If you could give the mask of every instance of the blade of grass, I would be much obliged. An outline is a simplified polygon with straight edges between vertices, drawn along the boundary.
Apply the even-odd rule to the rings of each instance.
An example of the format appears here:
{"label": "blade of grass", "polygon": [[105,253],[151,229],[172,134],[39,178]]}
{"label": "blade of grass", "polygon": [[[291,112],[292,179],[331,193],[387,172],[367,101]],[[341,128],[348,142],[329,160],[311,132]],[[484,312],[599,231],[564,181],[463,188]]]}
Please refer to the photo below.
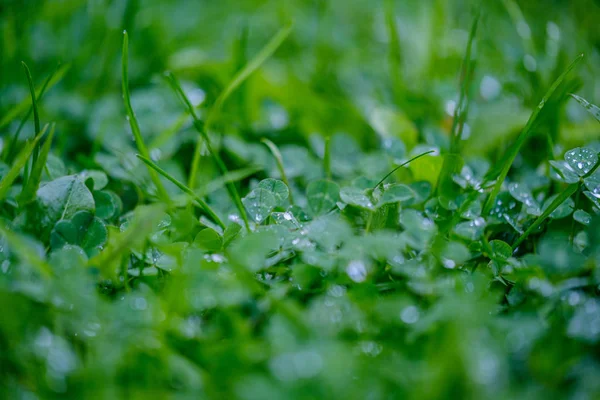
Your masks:
{"label": "blade of grass", "polygon": [[566,200],[572,195],[579,189],[580,183],[573,183],[566,188],[548,207],[534,222],[518,239],[512,246],[513,251],[536,229],[546,220],[551,213],[555,210]]}
{"label": "blade of grass", "polygon": [[[32,76],[30,71],[26,63],[22,61],[22,65],[25,71],[26,76],[28,83],[32,105],[34,120],[34,132],[37,137],[40,131],[40,124],[39,113],[37,105],[36,94]],[[32,166],[36,163],[39,153],[39,147],[36,145],[33,150],[32,159]],[[23,179],[28,182],[29,176],[27,176]]]}
{"label": "blade of grass", "polygon": [[402,63],[402,56],[401,49],[394,11],[394,0],[386,0],[385,5],[385,20],[389,38],[389,66],[392,84],[393,86],[392,91],[397,102],[400,98],[400,95],[402,83],[401,77]]}
{"label": "blade of grass", "polygon": [[331,138],[332,137],[328,136],[325,138],[324,157],[324,168],[326,176],[327,179],[331,179]]}
{"label": "blade of grass", "polygon": [[[291,32],[292,26],[290,25],[281,29],[246,65],[242,69],[238,71],[232,80],[219,95],[210,109],[207,116],[204,130],[203,139],[205,140],[214,120],[218,115],[222,107],[231,94],[253,73],[276,51]],[[200,159],[200,153],[202,141],[198,140],[193,158],[188,184],[193,190],[194,186]],[[189,112],[194,116],[196,113]]]}
{"label": "blade of grass", "polygon": [[288,25],[280,30],[234,77],[232,80],[220,94],[211,108],[208,115],[206,125],[210,127],[214,119],[218,114],[226,101],[233,92],[272,55],[281,45],[289,35],[292,29],[292,25]]}
{"label": "blade of grass", "polygon": [[506,152],[498,167],[489,172],[485,178],[485,183],[497,179],[490,194],[487,199],[483,209],[485,213],[489,213],[495,199],[498,194],[512,164],[520,149],[527,139],[535,126],[542,111],[546,103],[572,69],[582,60],[584,54],[580,54],[571,64],[554,82],[530,117],[526,125],[510,148]]}
{"label": "blade of grass", "polygon": [[29,178],[21,193],[18,198],[20,204],[25,204],[33,200],[40,183],[42,175],[52,143],[52,141],[55,131],[55,124],[53,123],[50,129],[50,131],[44,143],[41,147],[41,150],[38,158],[33,165]]}
{"label": "blade of grass", "polygon": [[412,158],[407,161],[396,167],[382,178],[373,188],[372,190],[376,190],[386,179],[399,169],[407,165],[411,162],[426,155],[434,152],[434,150],[430,150],[430,151],[425,152],[418,155]]}
{"label": "blade of grass", "polygon": [[[19,125],[11,140],[8,144],[4,153],[4,157],[5,161],[9,164],[13,161],[14,157],[13,150],[16,146],[19,136],[26,122],[29,118],[33,111],[33,107],[31,106],[26,114],[21,120]],[[63,66],[59,63],[54,71],[48,76],[43,85],[36,95],[37,102],[41,101],[44,94],[56,76],[62,77],[68,68],[68,66]]]}
{"label": "blade of grass", "polygon": [[[23,101],[14,107],[4,115],[0,121],[0,129],[4,127],[29,108],[31,113],[30,99],[24,99]],[[43,92],[50,89],[64,77],[70,66],[67,64],[57,69],[56,71],[49,80],[48,83],[37,92],[36,93],[36,98],[39,99],[42,97]]]}
{"label": "blade of grass", "polygon": [[274,157],[276,161],[277,166],[282,178],[283,182],[290,188],[289,192],[289,196],[290,204],[293,205],[294,203],[292,192],[288,179],[285,172],[282,156],[277,146],[271,141],[265,138],[260,141],[268,147]]}
{"label": "blade of grass", "polygon": [[480,16],[480,12],[478,9],[474,18],[469,35],[465,56],[462,63],[461,74],[461,84],[460,88],[459,101],[455,108],[451,131],[450,152],[453,153],[460,154],[459,145],[465,120],[468,112],[468,93],[475,62],[471,61],[472,49],[478,26]]}
{"label": "blade of grass", "polygon": [[[173,89],[183,101],[192,117],[196,129],[200,134],[206,145],[209,152],[222,174],[228,173],[228,169],[220,156],[212,147],[205,125],[198,118],[191,102],[183,90],[176,77],[171,73],[167,74],[168,81]],[[247,215],[238,192],[234,184],[230,182],[227,185],[230,196],[234,202],[248,231],[250,231],[250,227]],[[190,175],[190,184],[195,181],[196,172],[199,161],[199,147],[202,142],[198,141]],[[194,185],[188,185],[191,191]]]}
{"label": "blade of grass", "polygon": [[588,101],[581,97],[574,94],[569,95],[573,98],[583,106],[599,123],[600,121],[600,108],[588,102]]}
{"label": "blade of grass", "polygon": [[224,224],[217,215],[205,201],[196,194],[189,188],[180,182],[175,178],[167,172],[162,169],[157,165],[149,159],[138,154],[137,157],[142,161],[148,166],[167,179],[176,185],[180,189],[187,194],[193,198],[213,221],[223,228],[225,228]]}
{"label": "blade of grass", "polygon": [[126,230],[122,232],[116,230],[113,236],[109,234],[109,241],[102,252],[89,259],[87,266],[96,266],[104,274],[111,278],[116,278],[116,269],[112,269],[116,262],[120,263],[124,256],[131,254],[131,250],[134,245],[142,241],[147,241],[147,237],[152,229],[153,225],[157,223],[157,216],[161,214],[164,210],[163,204],[154,204],[149,206],[146,205],[136,208],[132,219]]}
{"label": "blade of grass", "polygon": [[[122,64],[122,88],[124,103],[130,126],[139,152],[146,158],[150,158],[148,150],[143,140],[139,126],[134,112],[131,103],[128,78],[128,36],[126,30],[123,33]],[[155,171],[149,168],[149,174],[157,189],[157,193],[159,198],[167,203],[170,202],[168,195],[163,185]]]}
{"label": "blade of grass", "polygon": [[35,147],[47,129],[47,124],[39,134],[32,140],[25,144],[24,148],[21,151],[16,158],[10,169],[0,182],[0,201],[4,200],[12,184],[19,175],[19,173],[26,165]]}

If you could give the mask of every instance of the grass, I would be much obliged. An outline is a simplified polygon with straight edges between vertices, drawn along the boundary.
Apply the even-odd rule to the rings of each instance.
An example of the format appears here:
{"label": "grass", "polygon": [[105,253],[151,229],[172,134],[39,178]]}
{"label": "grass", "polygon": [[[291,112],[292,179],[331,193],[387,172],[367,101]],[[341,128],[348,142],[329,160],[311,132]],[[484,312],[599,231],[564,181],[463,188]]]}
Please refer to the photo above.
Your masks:
{"label": "grass", "polygon": [[600,10],[593,0],[578,2],[408,2],[381,1],[192,2],[153,0],[103,5],[75,0],[61,6],[10,2],[0,9],[0,147],[0,303],[0,398],[178,398],[285,399],[598,398],[600,367],[600,171],[598,22]]}

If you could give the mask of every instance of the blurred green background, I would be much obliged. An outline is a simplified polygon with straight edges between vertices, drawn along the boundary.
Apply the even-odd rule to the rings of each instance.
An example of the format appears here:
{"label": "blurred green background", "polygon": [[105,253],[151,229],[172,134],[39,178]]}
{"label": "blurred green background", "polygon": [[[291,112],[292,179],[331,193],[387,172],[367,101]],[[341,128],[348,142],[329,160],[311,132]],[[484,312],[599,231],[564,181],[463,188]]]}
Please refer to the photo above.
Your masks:
{"label": "blurred green background", "polygon": [[[381,136],[400,135],[410,149],[417,141],[443,144],[458,93],[460,67],[477,1],[316,0],[240,1],[16,1],[4,0],[0,9],[1,52],[0,65],[0,113],[27,98],[26,80],[19,61],[28,62],[38,88],[59,62],[70,67],[65,76],[42,100],[42,121],[57,121],[62,140],[61,149],[80,158],[92,149],[120,149],[133,144],[123,132],[127,129],[120,94],[120,52],[124,28],[130,33],[130,75],[134,96],[133,102],[145,136],[162,152],[159,158],[168,159],[179,151],[183,161],[189,150],[183,145],[190,136],[173,133],[182,109],[160,76],[166,70],[176,72],[198,103],[210,105],[235,72],[282,27],[293,22],[293,32],[280,49],[225,107],[219,130],[250,139],[267,135],[277,142],[308,143],[312,134],[329,135],[343,132],[355,136],[363,146],[370,146]],[[494,153],[522,126],[553,80],[580,53],[587,55],[570,87],[593,102],[600,97],[599,73],[600,9],[597,1],[481,1],[482,15],[475,53],[476,69],[471,88],[472,103],[465,138],[468,153]],[[598,130],[577,106],[570,104],[556,113],[557,124],[549,124],[553,136],[572,146],[599,136]],[[18,120],[0,128],[3,135],[16,130]]]}

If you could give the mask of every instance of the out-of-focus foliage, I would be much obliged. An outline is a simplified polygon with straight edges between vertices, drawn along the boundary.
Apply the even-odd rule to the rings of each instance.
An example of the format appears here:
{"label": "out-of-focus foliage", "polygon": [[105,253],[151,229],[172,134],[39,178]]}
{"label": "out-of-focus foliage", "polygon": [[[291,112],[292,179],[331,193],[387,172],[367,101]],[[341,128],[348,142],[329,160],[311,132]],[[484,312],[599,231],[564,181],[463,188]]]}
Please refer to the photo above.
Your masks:
{"label": "out-of-focus foliage", "polygon": [[[242,399],[545,398],[593,399],[600,397],[600,111],[600,4],[591,0],[561,1],[228,0],[214,1],[68,0],[60,1],[4,0],[0,5],[0,283],[0,396],[7,399],[66,398],[238,398]],[[123,29],[129,35],[128,80],[135,117],[128,121],[122,95]],[[174,73],[197,116],[196,122],[187,113],[175,80],[164,72]],[[21,61],[25,61],[32,73],[35,111]],[[497,194],[491,189],[504,166],[511,167]],[[556,80],[582,52],[585,56],[563,79]],[[143,146],[135,142],[132,127],[138,122]],[[508,150],[517,148],[518,155],[507,163]],[[218,95],[235,87],[221,105]],[[479,28],[468,34],[477,14]]]}

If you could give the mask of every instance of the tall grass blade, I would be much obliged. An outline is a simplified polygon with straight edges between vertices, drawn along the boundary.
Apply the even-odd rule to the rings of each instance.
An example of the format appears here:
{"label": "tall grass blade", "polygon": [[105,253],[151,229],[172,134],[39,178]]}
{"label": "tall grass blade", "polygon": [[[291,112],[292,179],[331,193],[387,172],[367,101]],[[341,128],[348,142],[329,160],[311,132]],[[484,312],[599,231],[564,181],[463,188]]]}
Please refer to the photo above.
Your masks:
{"label": "tall grass blade", "polygon": [[[128,119],[138,150],[144,157],[149,158],[149,152],[143,140],[139,126],[134,112],[131,103],[128,78],[128,36],[126,30],[123,33],[122,64],[122,90],[124,102]],[[155,171],[149,168],[149,174],[157,189],[157,194],[160,199],[168,203],[170,202],[168,195],[163,185]]]}
{"label": "tall grass blade", "polygon": [[167,172],[162,169],[157,165],[149,159],[138,154],[137,157],[147,165],[158,173],[163,176],[174,184],[185,193],[192,197],[200,206],[213,221],[223,228],[225,228],[224,224],[217,215],[207,203],[189,188],[180,182],[175,178]]}
{"label": "tall grass blade", "polygon": [[[25,71],[30,91],[31,100],[34,119],[34,130],[36,137],[40,131],[40,124],[39,111],[37,105],[36,93],[34,84],[32,76],[30,71],[26,63],[22,61],[22,65]],[[35,164],[39,154],[39,147],[36,145],[33,150],[32,161],[32,165]],[[30,178],[26,177],[26,181]]]}
{"label": "tall grass blade", "polygon": [[292,25],[288,25],[280,30],[234,77],[217,98],[208,115],[206,124],[209,128],[211,124],[220,111],[223,105],[232,93],[253,73],[278,49],[289,35],[292,29]]}
{"label": "tall grass blade", "polygon": [[277,146],[271,141],[265,138],[264,137],[261,141],[267,146],[274,157],[276,161],[277,166],[283,181],[289,188],[289,200],[291,205],[295,204],[294,203],[292,191],[284,168],[282,156]]}
{"label": "tall grass blade", "polygon": [[[192,104],[174,75],[170,72],[167,76],[169,82],[176,93],[181,97],[193,119],[194,125],[204,140],[208,150],[222,174],[228,173],[228,169],[219,154],[213,148],[210,141],[206,127],[198,118]],[[232,182],[228,182],[227,186],[230,196],[234,202],[248,231],[250,231],[250,227],[248,217],[238,192],[235,186]],[[195,152],[190,177],[190,183],[195,182],[196,173],[198,166],[200,153],[199,148],[202,143],[199,139]],[[193,184],[188,188],[193,189]]]}
{"label": "tall grass blade", "polygon": [[491,170],[485,177],[485,184],[496,179],[492,191],[488,197],[484,206],[484,213],[489,213],[495,199],[499,193],[502,185],[515,158],[535,126],[544,107],[547,102],[572,69],[582,60],[584,54],[580,54],[570,65],[555,81],[545,95],[530,117],[524,128],[515,141],[507,151],[502,159],[498,164],[498,167]]}
{"label": "tall grass blade", "polygon": [[386,0],[385,5],[385,21],[389,38],[389,66],[392,84],[393,86],[392,91],[397,101],[399,100],[402,83],[401,77],[402,63],[402,55],[397,26],[396,23],[394,9],[394,0]]}
{"label": "tall grass blade", "polygon": [[474,67],[474,63],[471,59],[473,45],[477,31],[480,15],[480,11],[478,10],[474,18],[469,35],[467,46],[461,69],[461,83],[459,101],[455,108],[451,133],[450,152],[459,154],[459,145],[462,134],[464,124],[468,111],[468,96],[469,88]]}
{"label": "tall grass blade", "polygon": [[25,166],[29,160],[34,148],[36,147],[39,141],[44,134],[47,128],[47,124],[38,135],[32,140],[26,143],[24,147],[18,155],[9,170],[0,182],[0,201],[5,199],[11,186],[18,176],[20,172]]}
{"label": "tall grass blade", "polygon": [[513,245],[512,248],[514,250],[536,229],[546,220],[551,213],[555,210],[566,200],[572,195],[579,189],[579,183],[573,183],[566,188],[548,207],[534,222],[518,239]]}
{"label": "tall grass blade", "polygon": [[[24,99],[23,101],[15,106],[10,110],[0,119],[0,129],[7,125],[12,121],[19,115],[26,111],[29,107],[31,113],[31,103],[29,99]],[[36,99],[41,99],[43,93],[50,89],[60,81],[64,76],[69,69],[70,65],[66,64],[58,68],[51,76],[41,89],[36,92]],[[31,114],[27,114],[27,118]]]}
{"label": "tall grass blade", "polygon": [[[16,146],[20,133],[31,115],[33,111],[33,107],[31,106],[25,116],[21,119],[20,123],[11,140],[7,145],[7,146],[3,153],[4,159],[9,165],[14,158],[13,150]],[[59,75],[62,77],[68,68],[68,66],[63,66],[59,63],[56,68],[47,78],[41,88],[36,95],[36,101],[40,102],[44,94],[53,80],[55,76]]]}
{"label": "tall grass blade", "polygon": [[26,184],[18,198],[20,204],[25,204],[33,200],[35,197],[36,192],[39,187],[41,181],[42,175],[52,144],[53,137],[55,132],[55,124],[52,124],[50,131],[44,143],[41,147],[41,150],[38,158],[33,164],[31,172]]}

